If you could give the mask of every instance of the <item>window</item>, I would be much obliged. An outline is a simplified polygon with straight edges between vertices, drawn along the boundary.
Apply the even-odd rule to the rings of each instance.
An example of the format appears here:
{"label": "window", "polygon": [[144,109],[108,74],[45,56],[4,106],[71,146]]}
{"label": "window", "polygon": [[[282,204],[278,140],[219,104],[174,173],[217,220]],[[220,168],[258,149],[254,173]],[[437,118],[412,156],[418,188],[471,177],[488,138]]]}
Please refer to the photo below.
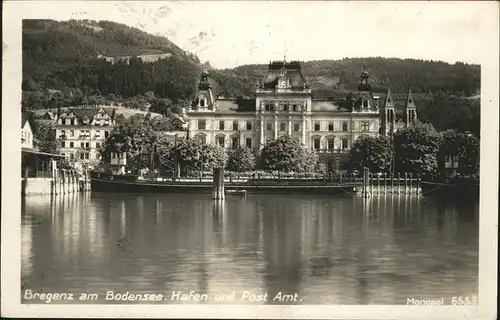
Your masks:
{"label": "window", "polygon": [[284,104],[283,107],[283,111],[289,111],[289,105],[288,104]]}
{"label": "window", "polygon": [[368,108],[368,101],[367,100],[363,100],[363,108]]}
{"label": "window", "polygon": [[298,109],[297,104],[293,104],[292,109],[295,113]]}
{"label": "window", "polygon": [[107,131],[103,132],[105,133],[105,138],[108,138],[109,132]]}
{"label": "window", "polygon": [[66,134],[65,130],[61,130],[61,136],[60,137],[64,139],[65,137],[66,139]]}
{"label": "window", "polygon": [[266,130],[268,131],[272,131],[272,123],[271,122],[267,122],[266,125]]}
{"label": "window", "polygon": [[72,148],[74,147],[74,142],[70,142],[69,144],[71,149]]}
{"label": "window", "polygon": [[367,121],[362,121],[361,124],[361,130],[364,131],[369,131],[369,122]]}
{"label": "window", "polygon": [[96,148],[100,148],[101,144],[100,142],[96,142]]}
{"label": "window", "polygon": [[314,125],[314,131],[320,131],[320,123],[319,122],[315,122]]}
{"label": "window", "polygon": [[266,111],[270,112],[272,109],[272,107],[270,103],[266,103],[265,106],[265,111]]}
{"label": "window", "polygon": [[100,130],[96,130],[96,134],[95,132],[96,137],[100,137]]}
{"label": "window", "polygon": [[238,137],[233,137],[232,140],[232,149],[238,149],[239,144]]}
{"label": "window", "polygon": [[286,123],[285,122],[281,122],[280,125],[280,131],[285,131],[286,129]]}
{"label": "window", "polygon": [[343,123],[342,121],[342,130],[343,132],[347,132],[348,130],[348,122],[344,121]]}
{"label": "window", "polygon": [[65,119],[65,124],[68,125],[72,124],[72,120],[70,119]]}
{"label": "window", "polygon": [[252,148],[252,138],[246,138],[246,147],[248,148]]}
{"label": "window", "polygon": [[313,142],[314,141],[313,145],[314,143],[314,148],[315,150],[319,150],[321,146],[320,145],[320,138],[314,138]]}
{"label": "window", "polygon": [[73,137],[74,135],[74,130],[70,130],[70,136]]}
{"label": "window", "polygon": [[300,123],[295,123],[294,126],[294,131],[300,131]]}
{"label": "window", "polygon": [[247,121],[246,124],[246,130],[252,130],[252,122],[251,121]]}
{"label": "window", "polygon": [[73,160],[74,160],[75,156],[75,154],[74,153],[70,153],[70,159]]}
{"label": "window", "polygon": [[85,146],[84,142],[81,142],[80,145],[81,148],[84,148]]}
{"label": "window", "polygon": [[219,137],[217,138],[218,144],[219,146],[224,147],[225,145],[225,138],[223,137]]}
{"label": "window", "polygon": [[83,160],[85,155],[82,153],[80,155],[80,159]]}
{"label": "window", "polygon": [[335,142],[336,141],[332,138],[331,138],[327,140],[327,146],[328,150],[334,150]]}
{"label": "window", "polygon": [[348,149],[348,140],[347,138],[343,138],[342,141],[342,149],[344,150]]}
{"label": "window", "polygon": [[329,122],[328,127],[328,131],[334,131],[334,123],[333,122]]}
{"label": "window", "polygon": [[198,120],[198,130],[205,130],[206,128],[206,121],[204,120]]}
{"label": "window", "polygon": [[219,130],[225,130],[225,125],[224,121],[219,121]]}
{"label": "window", "polygon": [[205,106],[205,99],[200,99],[200,106],[203,107]]}
{"label": "window", "polygon": [[88,160],[89,158],[89,153],[85,153],[85,159]]}
{"label": "window", "polygon": [[87,149],[90,148],[90,143],[88,142],[86,142],[85,146]]}
{"label": "window", "polygon": [[238,122],[237,121],[233,121],[233,130],[238,130]]}

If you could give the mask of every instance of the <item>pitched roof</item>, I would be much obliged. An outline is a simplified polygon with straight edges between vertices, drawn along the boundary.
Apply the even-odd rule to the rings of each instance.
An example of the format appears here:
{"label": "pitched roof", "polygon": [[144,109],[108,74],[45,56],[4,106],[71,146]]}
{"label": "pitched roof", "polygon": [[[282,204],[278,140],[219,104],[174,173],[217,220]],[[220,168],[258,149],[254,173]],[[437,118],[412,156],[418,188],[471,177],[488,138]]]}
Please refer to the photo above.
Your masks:
{"label": "pitched roof", "polygon": [[267,73],[264,78],[263,85],[264,88],[269,88],[271,89],[276,87],[279,75],[283,69],[287,72],[286,73],[290,80],[290,84],[292,88],[303,88],[306,83],[305,79],[301,72],[301,67],[298,61],[287,62],[273,61],[268,65],[268,69]]}
{"label": "pitched roof", "polygon": [[80,120],[86,117],[90,120],[91,119],[98,113],[99,109],[97,108],[71,108],[70,111]]}
{"label": "pitched roof", "polygon": [[251,112],[255,111],[255,99],[247,99],[242,98],[238,99],[223,99],[217,100],[216,105],[217,107],[216,111],[225,113],[230,112]]}
{"label": "pitched roof", "polygon": [[23,128],[26,122],[29,122],[30,126],[31,126],[32,130],[35,130],[35,125],[33,117],[33,113],[28,111],[22,111],[21,118],[21,128]]}
{"label": "pitched roof", "polygon": [[311,106],[311,111],[315,112],[334,111],[350,111],[352,107],[352,101],[346,100],[334,100],[328,99],[330,100],[313,100]]}

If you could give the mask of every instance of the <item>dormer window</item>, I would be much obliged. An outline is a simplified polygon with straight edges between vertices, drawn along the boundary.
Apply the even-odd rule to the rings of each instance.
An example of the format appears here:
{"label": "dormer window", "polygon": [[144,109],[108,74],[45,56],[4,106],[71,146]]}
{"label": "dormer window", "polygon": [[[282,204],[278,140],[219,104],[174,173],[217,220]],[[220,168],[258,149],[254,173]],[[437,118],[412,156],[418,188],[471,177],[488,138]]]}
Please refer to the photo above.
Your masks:
{"label": "dormer window", "polygon": [[366,100],[363,101],[363,106],[364,108],[368,108],[368,101]]}
{"label": "dormer window", "polygon": [[203,107],[205,106],[205,99],[200,99],[200,106]]}

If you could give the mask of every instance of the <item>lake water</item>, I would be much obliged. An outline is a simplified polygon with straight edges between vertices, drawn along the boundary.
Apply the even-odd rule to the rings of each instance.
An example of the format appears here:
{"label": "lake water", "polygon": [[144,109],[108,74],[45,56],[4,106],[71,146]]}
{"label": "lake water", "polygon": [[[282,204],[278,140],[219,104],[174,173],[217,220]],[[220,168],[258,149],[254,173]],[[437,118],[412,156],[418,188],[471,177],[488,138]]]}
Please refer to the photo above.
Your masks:
{"label": "lake water", "polygon": [[[209,195],[167,195],[101,194],[93,193],[49,197],[36,196],[26,198],[22,205],[22,303],[47,303],[30,295],[36,293],[73,293],[75,300],[54,300],[50,303],[118,303],[116,294],[163,294],[160,303],[364,304],[407,304],[407,298],[424,299],[442,299],[449,305],[453,296],[476,297],[478,282],[478,259],[479,203],[459,204],[407,195],[383,195],[366,200],[351,196],[281,195],[249,195],[245,198],[228,196],[223,203],[214,202]],[[81,293],[98,294],[84,301],[77,300]],[[228,295],[224,301],[214,301],[220,293]],[[190,300],[177,300],[191,292]]]}

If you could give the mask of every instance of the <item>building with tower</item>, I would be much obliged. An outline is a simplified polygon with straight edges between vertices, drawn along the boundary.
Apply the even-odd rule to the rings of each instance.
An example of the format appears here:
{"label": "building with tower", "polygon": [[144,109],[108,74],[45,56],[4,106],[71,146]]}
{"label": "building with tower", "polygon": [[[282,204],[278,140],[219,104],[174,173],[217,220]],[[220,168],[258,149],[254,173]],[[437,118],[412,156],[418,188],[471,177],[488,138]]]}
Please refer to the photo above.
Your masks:
{"label": "building with tower", "polygon": [[416,120],[416,108],[410,90],[405,107],[405,118],[401,119],[396,112],[395,103],[389,89],[386,95],[384,104],[380,106],[380,98],[372,93],[368,71],[364,68],[360,76],[360,81],[357,92],[344,99],[318,99],[313,97],[312,91],[303,75],[299,61],[276,61],[269,63],[267,73],[259,83],[252,98],[230,98],[217,96],[209,82],[209,72],[203,71],[196,96],[190,108],[185,111],[188,121],[188,138],[199,139],[205,143],[216,144],[229,149],[244,147],[260,150],[269,142],[283,135],[296,137],[308,148],[327,153],[348,150],[360,135],[378,136],[380,134],[391,135],[399,128]]}

